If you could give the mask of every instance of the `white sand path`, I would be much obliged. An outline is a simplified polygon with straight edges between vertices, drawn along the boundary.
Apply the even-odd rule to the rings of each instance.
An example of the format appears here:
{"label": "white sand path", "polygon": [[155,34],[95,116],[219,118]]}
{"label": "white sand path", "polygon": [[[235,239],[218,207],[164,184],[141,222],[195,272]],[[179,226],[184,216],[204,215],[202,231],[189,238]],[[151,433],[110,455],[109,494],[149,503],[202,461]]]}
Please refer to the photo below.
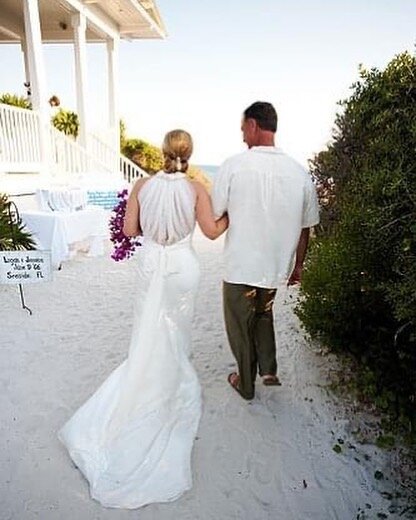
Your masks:
{"label": "white sand path", "polygon": [[[25,286],[27,303],[34,311],[32,318],[21,308],[16,287],[0,286],[0,408],[1,414],[0,437],[0,520],[192,520],[345,520],[378,518],[377,512],[387,513],[390,502],[380,494],[388,482],[375,480],[373,476],[376,469],[388,474],[389,457],[373,446],[359,445],[348,433],[348,421],[336,419],[338,405],[325,387],[329,359],[317,354],[304,338],[292,309],[296,291],[284,291],[279,295],[276,308],[276,329],[279,345],[279,373],[284,386],[266,388],[258,383],[256,399],[250,404],[242,400],[226,383],[226,376],[234,366],[223,329],[221,302],[221,241],[211,242],[196,233],[195,244],[202,266],[202,280],[194,324],[193,343],[193,360],[203,388],[204,410],[193,454],[194,487],[175,503],[151,505],[135,511],[107,509],[89,498],[87,483],[75,468],[56,437],[56,431],[125,357],[130,333],[134,277],[134,260],[117,264],[108,257],[90,258],[80,256],[65,264],[63,270],[55,273],[53,283]],[[341,454],[335,453],[332,448],[339,438],[344,441]]]}

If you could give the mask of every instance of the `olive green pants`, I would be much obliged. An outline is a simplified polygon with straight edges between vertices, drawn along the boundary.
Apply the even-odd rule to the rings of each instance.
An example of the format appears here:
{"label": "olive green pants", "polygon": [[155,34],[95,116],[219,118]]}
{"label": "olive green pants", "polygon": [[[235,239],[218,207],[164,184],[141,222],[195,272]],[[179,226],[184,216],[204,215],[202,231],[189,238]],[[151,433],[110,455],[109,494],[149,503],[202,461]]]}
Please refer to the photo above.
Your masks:
{"label": "olive green pants", "polygon": [[275,375],[277,371],[276,350],[273,317],[273,306],[276,293],[276,289],[269,289],[246,285],[223,282],[223,298],[225,325],[229,343],[233,354],[237,362],[240,377],[239,390],[244,399],[252,399],[254,395],[254,384],[258,370],[260,375]]}

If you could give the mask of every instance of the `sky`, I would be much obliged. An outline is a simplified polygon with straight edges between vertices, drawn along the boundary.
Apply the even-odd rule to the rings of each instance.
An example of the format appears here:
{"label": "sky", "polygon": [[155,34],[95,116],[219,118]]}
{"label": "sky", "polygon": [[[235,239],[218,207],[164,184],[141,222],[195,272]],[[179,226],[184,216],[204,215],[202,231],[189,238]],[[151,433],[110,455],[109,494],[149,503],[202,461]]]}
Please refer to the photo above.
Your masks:
{"label": "sky", "polygon": [[[165,133],[174,128],[184,128],[192,134],[194,141],[193,163],[198,164],[219,164],[229,156],[243,150],[240,127],[242,111],[253,102],[259,100],[272,102],[278,111],[279,123],[276,143],[304,165],[329,142],[339,101],[349,96],[351,86],[358,78],[358,65],[383,68],[395,55],[406,50],[414,53],[416,40],[416,2],[412,0],[214,0],[207,1],[173,0],[158,0],[157,4],[168,33],[166,40],[149,40],[123,41],[120,48],[120,74],[119,97],[120,113],[127,126],[127,134],[160,145]],[[46,72],[50,94],[58,95],[64,108],[76,109],[73,49],[71,45],[45,45]],[[94,127],[103,129],[106,125],[106,50],[104,45],[88,44],[88,108]],[[24,93],[24,77],[23,56],[18,45],[1,45],[0,50],[0,92]]]}

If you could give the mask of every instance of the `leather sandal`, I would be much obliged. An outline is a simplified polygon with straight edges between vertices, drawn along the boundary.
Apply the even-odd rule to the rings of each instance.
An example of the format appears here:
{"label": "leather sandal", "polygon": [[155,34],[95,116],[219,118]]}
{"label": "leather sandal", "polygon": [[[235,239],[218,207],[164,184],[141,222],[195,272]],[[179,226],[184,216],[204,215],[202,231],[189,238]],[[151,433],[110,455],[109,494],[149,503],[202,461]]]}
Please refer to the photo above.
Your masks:
{"label": "leather sandal", "polygon": [[279,378],[275,375],[269,375],[267,376],[263,376],[263,385],[268,386],[281,386],[282,383],[280,382]]}
{"label": "leather sandal", "polygon": [[237,372],[233,372],[228,375],[227,380],[231,387],[244,399],[249,401],[253,399],[254,396],[250,397],[247,397],[243,395],[239,387],[240,380],[240,376]]}

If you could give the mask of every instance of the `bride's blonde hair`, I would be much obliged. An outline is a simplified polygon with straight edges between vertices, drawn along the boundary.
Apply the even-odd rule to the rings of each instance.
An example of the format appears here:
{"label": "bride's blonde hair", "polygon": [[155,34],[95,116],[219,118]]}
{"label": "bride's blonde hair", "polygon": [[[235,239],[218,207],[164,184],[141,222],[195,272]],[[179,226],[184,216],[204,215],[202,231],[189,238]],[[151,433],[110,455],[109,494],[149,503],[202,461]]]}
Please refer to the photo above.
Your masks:
{"label": "bride's blonde hair", "polygon": [[182,172],[186,172],[189,166],[188,161],[192,154],[193,148],[192,136],[186,131],[180,129],[176,129],[167,133],[164,138],[162,146],[162,150],[164,158],[164,171],[167,173],[173,173],[178,171]]}

